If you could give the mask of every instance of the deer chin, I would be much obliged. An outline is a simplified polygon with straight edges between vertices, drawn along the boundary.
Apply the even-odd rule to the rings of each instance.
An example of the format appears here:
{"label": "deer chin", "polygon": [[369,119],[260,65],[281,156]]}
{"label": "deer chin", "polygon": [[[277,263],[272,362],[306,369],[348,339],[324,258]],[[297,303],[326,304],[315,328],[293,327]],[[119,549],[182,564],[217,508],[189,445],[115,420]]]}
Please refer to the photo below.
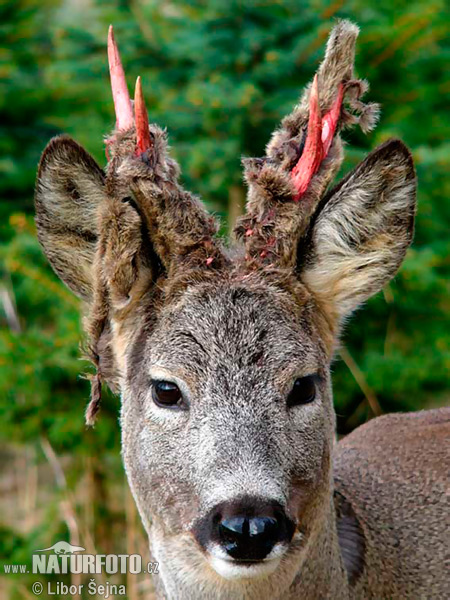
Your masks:
{"label": "deer chin", "polygon": [[244,561],[231,558],[222,547],[214,543],[207,548],[207,558],[210,565],[216,572],[219,575],[225,579],[230,580],[250,579],[269,576],[276,570],[288,548],[286,544],[277,544],[272,550],[269,555],[262,560],[253,561],[251,560]]}

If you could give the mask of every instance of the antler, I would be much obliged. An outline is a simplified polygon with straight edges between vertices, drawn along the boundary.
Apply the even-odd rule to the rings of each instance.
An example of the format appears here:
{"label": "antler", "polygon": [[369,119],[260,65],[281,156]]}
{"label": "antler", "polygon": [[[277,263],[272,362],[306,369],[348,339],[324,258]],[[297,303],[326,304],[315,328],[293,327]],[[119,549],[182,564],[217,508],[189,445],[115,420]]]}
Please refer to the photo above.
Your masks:
{"label": "antler", "polygon": [[347,21],[340,21],[332,31],[328,41],[325,57],[311,85],[307,87],[297,107],[283,120],[280,128],[273,135],[263,159],[244,159],[244,175],[249,188],[246,214],[236,226],[236,234],[244,240],[247,252],[247,261],[293,267],[297,259],[297,249],[295,243],[306,229],[310,218],[321,197],[342,163],[343,153],[339,132],[343,127],[358,123],[365,132],[375,125],[378,113],[378,106],[374,104],[365,105],[358,99],[368,88],[367,82],[353,79],[353,69],[356,39],[359,31],[355,25]]}
{"label": "antler", "polygon": [[108,58],[112,91],[116,117],[116,126],[119,131],[126,131],[130,129],[135,125],[136,129],[136,155],[145,153],[150,147],[152,143],[149,130],[149,121],[142,90],[141,77],[137,78],[135,89],[134,116],[133,115],[133,108],[128,91],[125,75],[116,41],[114,35],[113,26],[110,25],[108,33]]}
{"label": "antler", "polygon": [[316,75],[313,82],[310,95],[310,111],[307,136],[303,152],[295,167],[291,170],[291,177],[297,192],[293,198],[297,201],[306,190],[312,177],[317,171],[321,163],[323,156],[322,131],[322,122],[319,103],[318,90],[318,80]]}
{"label": "antler", "polygon": [[133,127],[134,122],[132,106],[127,86],[124,72],[119,52],[114,35],[113,26],[110,25],[108,33],[108,56],[111,84],[116,116],[116,123],[117,129],[123,131]]}
{"label": "antler", "polygon": [[[149,231],[158,229],[158,234],[152,242],[158,255],[167,269],[172,268],[175,259],[195,261],[214,269],[223,263],[224,258],[220,248],[213,240],[217,227],[215,220],[209,216],[197,198],[182,189],[178,182],[179,169],[175,161],[168,156],[166,134],[156,124],[150,126],[142,89],[141,77],[137,78],[135,89],[134,110],[128,92],[124,71],[112,26],[110,26],[108,36],[108,55],[112,89],[118,129],[106,143],[111,147],[113,156],[108,165],[107,187],[109,194],[120,201],[131,194],[139,206],[140,216],[144,218]],[[122,213],[124,208],[119,204]]]}
{"label": "antler", "polygon": [[138,76],[135,89],[135,118],[137,142],[137,148],[136,152],[141,154],[147,151],[152,144],[150,134],[148,116],[143,94],[140,75]]}
{"label": "antler", "polygon": [[329,112],[321,119],[319,100],[318,79],[317,73],[314,78],[310,93],[308,131],[303,153],[295,166],[291,172],[291,177],[296,190],[293,198],[297,202],[306,191],[312,178],[318,171],[322,161],[327,156],[334,137],[340,114],[342,105],[344,89],[342,82],[339,86],[335,102]]}

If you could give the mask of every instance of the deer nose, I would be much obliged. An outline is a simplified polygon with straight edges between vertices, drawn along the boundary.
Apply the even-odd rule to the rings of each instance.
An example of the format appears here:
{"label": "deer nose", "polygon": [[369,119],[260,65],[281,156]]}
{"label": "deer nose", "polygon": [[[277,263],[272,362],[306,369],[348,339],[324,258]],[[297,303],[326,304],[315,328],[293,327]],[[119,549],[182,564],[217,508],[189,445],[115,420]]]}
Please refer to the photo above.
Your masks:
{"label": "deer nose", "polygon": [[279,539],[279,524],[275,518],[266,516],[253,517],[243,516],[237,516],[221,520],[218,525],[218,534],[221,545],[226,551],[228,555],[237,560],[263,560],[271,551]]}
{"label": "deer nose", "polygon": [[278,502],[247,497],[238,501],[220,503],[209,515],[208,540],[219,545],[230,558],[240,561],[260,561],[266,558],[277,544],[287,544],[291,541],[295,526],[292,520],[288,518],[283,508]]}

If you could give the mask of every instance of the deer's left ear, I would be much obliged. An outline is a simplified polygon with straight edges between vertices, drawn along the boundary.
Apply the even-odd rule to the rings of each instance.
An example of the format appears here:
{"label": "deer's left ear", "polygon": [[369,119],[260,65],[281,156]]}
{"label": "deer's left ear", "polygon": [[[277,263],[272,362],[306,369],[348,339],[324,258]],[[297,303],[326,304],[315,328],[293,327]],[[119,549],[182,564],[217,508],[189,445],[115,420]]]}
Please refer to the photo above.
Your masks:
{"label": "deer's left ear", "polygon": [[376,149],[324,198],[312,218],[308,233],[299,245],[298,264],[302,279],[319,303],[339,322],[359,305],[381,289],[396,273],[412,240],[414,227],[416,180],[412,157],[405,145],[398,140],[391,140]]}

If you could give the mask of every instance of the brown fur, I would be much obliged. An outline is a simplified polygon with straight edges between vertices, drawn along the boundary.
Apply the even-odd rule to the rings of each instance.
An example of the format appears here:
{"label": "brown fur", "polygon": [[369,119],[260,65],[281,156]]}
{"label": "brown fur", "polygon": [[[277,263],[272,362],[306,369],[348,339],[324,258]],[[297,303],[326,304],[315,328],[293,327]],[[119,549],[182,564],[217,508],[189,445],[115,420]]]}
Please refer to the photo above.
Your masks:
{"label": "brown fur", "polygon": [[[217,236],[218,227],[197,198],[178,185],[179,168],[168,152],[166,136],[156,125],[150,126],[152,146],[143,156],[135,156],[135,131],[114,132],[107,142],[110,158],[105,173],[81,147],[65,136],[51,141],[41,158],[36,189],[38,238],[59,277],[86,302],[85,326],[90,357],[96,368],[86,420],[92,425],[99,408],[102,379],[122,395],[123,457],[129,481],[149,537],[153,555],[160,563],[159,596],[174,599],[321,599],[440,598],[444,592],[442,528],[438,527],[443,503],[442,444],[436,444],[447,418],[443,412],[380,419],[357,431],[334,449],[334,421],[329,367],[344,318],[394,276],[412,239],[416,181],[411,155],[402,143],[394,139],[375,150],[331,191],[326,192],[344,157],[338,130],[329,152],[300,202],[295,202],[289,173],[301,154],[308,113],[309,85],[298,105],[274,134],[263,159],[247,159],[244,166],[249,189],[247,211],[235,229],[242,244],[228,253]],[[219,503],[251,495],[276,500],[295,525],[295,536],[272,573],[251,578],[243,566],[214,563],[212,551],[198,545],[196,527]],[[357,26],[340,21],[332,32],[319,73],[321,110],[329,109],[340,83],[344,84],[346,103],[340,114],[339,129],[357,123],[366,131],[374,125],[378,108],[359,101],[367,82],[354,79],[353,66]],[[154,378],[175,381],[190,404],[185,410],[167,410],[151,400]],[[285,401],[296,379],[315,375],[317,399],[307,405],[288,410]],[[244,569],[237,579],[219,572],[237,567]]]}
{"label": "brown fur", "polygon": [[[449,497],[448,468],[450,457],[448,443],[450,432],[450,409],[438,409],[411,414],[383,416],[361,427],[338,444],[334,466],[336,487],[350,502],[361,525],[366,545],[363,574],[355,580],[354,595],[358,598],[427,598],[440,599],[446,597],[445,557],[448,552],[448,519]],[[435,510],[426,510],[432,503]]]}

